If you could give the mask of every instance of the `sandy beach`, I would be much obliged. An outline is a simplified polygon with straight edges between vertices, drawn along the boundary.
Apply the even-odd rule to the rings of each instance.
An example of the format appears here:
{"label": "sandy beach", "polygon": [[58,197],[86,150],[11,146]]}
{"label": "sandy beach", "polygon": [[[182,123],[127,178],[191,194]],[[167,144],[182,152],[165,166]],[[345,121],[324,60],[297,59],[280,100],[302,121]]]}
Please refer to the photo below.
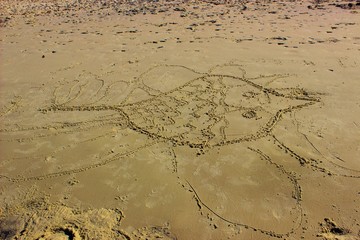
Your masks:
{"label": "sandy beach", "polygon": [[164,1],[70,0],[0,0],[0,239],[50,239],[54,240],[107,239],[249,240],[298,239],[353,240],[360,238],[360,1]]}

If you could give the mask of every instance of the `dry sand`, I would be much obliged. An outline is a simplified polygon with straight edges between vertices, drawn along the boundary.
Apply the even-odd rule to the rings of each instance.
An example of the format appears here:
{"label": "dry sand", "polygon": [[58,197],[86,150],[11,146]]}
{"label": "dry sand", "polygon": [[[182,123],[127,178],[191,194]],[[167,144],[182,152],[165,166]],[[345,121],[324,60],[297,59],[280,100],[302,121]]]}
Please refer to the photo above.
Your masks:
{"label": "dry sand", "polygon": [[192,2],[132,2],[84,0],[74,1],[28,1],[0,0],[1,33],[0,144],[0,239],[280,239],[360,239],[360,2],[351,2],[259,1],[237,2],[196,1]]}

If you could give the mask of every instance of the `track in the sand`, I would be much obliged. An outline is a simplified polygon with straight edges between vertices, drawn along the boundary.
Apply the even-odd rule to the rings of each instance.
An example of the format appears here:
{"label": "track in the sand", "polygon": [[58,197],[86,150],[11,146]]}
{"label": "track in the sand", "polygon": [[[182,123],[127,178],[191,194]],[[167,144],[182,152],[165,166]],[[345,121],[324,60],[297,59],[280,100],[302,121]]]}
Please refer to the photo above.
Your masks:
{"label": "track in the sand", "polygon": [[[296,176],[274,161],[257,147],[252,147],[251,143],[267,137],[284,152],[290,155],[302,165],[316,171],[348,177],[358,177],[356,169],[348,174],[339,174],[322,166],[320,161],[300,156],[272,133],[284,114],[300,110],[320,102],[318,95],[299,88],[274,89],[266,86],[263,81],[272,82],[287,75],[274,75],[251,78],[246,77],[246,72],[239,64],[229,64],[216,66],[205,73],[199,72],[187,67],[178,65],[161,65],[153,67],[140,75],[134,82],[116,81],[110,83],[90,74],[86,74],[73,81],[62,81],[54,90],[50,105],[38,109],[46,115],[64,112],[97,112],[96,118],[82,121],[70,121],[31,127],[14,126],[1,129],[2,142],[26,142],[30,144],[34,141],[58,136],[90,131],[100,127],[104,128],[119,127],[120,131],[131,130],[147,138],[147,142],[108,156],[101,157],[90,164],[85,161],[78,167],[49,172],[41,175],[13,176],[4,174],[0,176],[14,182],[34,181],[87,171],[127,157],[139,151],[160,143],[166,143],[172,151],[181,146],[197,151],[198,156],[206,155],[212,149],[238,144],[250,143],[247,149],[269,164],[293,186],[293,198],[297,216],[291,229],[280,233],[250,225],[246,223],[225,217],[218,213],[204,200],[194,187],[197,183],[191,183],[178,173],[176,155],[171,159],[174,173],[181,179],[184,188],[192,193],[200,209],[205,209],[223,221],[235,226],[242,227],[276,237],[288,236],[300,226],[303,218],[301,203],[301,187]],[[112,131],[93,137],[88,137],[80,141],[59,146],[50,154],[55,155],[76,147],[80,144],[107,137]],[[31,156],[15,157],[6,160],[2,165],[25,159],[33,161],[43,157],[40,153]],[[16,109],[18,101],[13,101],[2,113],[1,118]],[[31,132],[30,137],[16,137],[23,132]],[[103,116],[98,114],[104,112]]]}

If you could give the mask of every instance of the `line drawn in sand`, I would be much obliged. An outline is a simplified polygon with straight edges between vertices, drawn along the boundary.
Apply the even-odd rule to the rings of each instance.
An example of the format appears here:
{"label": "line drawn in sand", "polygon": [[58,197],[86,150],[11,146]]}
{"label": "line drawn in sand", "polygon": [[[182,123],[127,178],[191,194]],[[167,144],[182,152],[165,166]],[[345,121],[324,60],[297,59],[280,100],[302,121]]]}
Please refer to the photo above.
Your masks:
{"label": "line drawn in sand", "polygon": [[[40,180],[87,171],[133,155],[139,151],[164,142],[172,152],[173,173],[180,177],[184,188],[192,193],[195,200],[200,209],[206,209],[221,220],[230,224],[260,232],[273,237],[281,237],[288,236],[301,226],[303,215],[301,205],[302,190],[297,176],[286,169],[261,150],[259,146],[251,145],[262,139],[268,139],[285,153],[298,161],[301,165],[313,170],[338,176],[359,178],[359,171],[339,166],[335,171],[328,168],[325,163],[315,159],[309,159],[297,153],[275,135],[273,130],[285,115],[320,103],[319,93],[312,92],[299,88],[272,88],[267,86],[278,79],[290,76],[285,74],[261,75],[257,77],[249,78],[244,68],[240,64],[231,63],[215,66],[207,72],[200,72],[181,65],[157,65],[150,68],[133,81],[117,81],[108,83],[99,77],[86,73],[80,74],[78,78],[72,81],[61,81],[52,93],[51,105],[38,110],[46,116],[68,113],[73,117],[80,113],[87,114],[86,120],[59,122],[37,126],[23,127],[17,125],[0,130],[3,137],[0,141],[11,143],[30,143],[35,140],[83,132],[93,131],[99,128],[108,127],[108,131],[99,133],[95,136],[53,149],[52,156],[77,147],[83,143],[107,137],[113,134],[112,128],[117,127],[119,131],[129,131],[146,138],[145,143],[131,146],[131,141],[122,151],[110,150],[111,154],[98,154],[93,163],[85,163],[76,168],[52,170],[45,174],[24,176],[1,175],[1,177],[14,182]],[[267,163],[290,181],[293,188],[290,198],[294,198],[294,207],[298,217],[294,221],[294,226],[286,232],[280,233],[236,221],[223,216],[211,207],[201,196],[192,183],[178,172],[178,161],[176,151],[177,147],[185,147],[197,152],[195,157],[205,156],[214,149],[233,145],[244,145],[245,149]],[[14,161],[29,159],[39,159],[45,156],[37,154],[18,158],[14,157],[3,162],[2,167]],[[30,137],[15,137],[24,132],[31,132]],[[337,173],[338,168],[346,173]],[[126,139],[127,134],[121,135]]]}

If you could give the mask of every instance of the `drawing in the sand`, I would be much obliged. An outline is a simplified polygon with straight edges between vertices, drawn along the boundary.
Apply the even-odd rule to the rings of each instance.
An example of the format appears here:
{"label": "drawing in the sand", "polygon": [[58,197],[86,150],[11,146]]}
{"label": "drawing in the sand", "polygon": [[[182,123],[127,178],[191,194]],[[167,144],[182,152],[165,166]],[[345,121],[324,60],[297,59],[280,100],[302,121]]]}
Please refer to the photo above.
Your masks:
{"label": "drawing in the sand", "polygon": [[[320,102],[319,94],[300,88],[270,88],[269,83],[277,79],[290,77],[284,74],[264,75],[251,78],[247,76],[245,69],[239,64],[230,63],[213,67],[207,72],[199,72],[186,66],[178,65],[157,65],[149,69],[133,81],[114,81],[109,83],[90,74],[83,74],[77,79],[70,81],[60,81],[48,102],[48,106],[33,106],[43,113],[44,118],[49,118],[49,124],[33,126],[9,126],[1,131],[1,141],[32,145],[36,139],[46,139],[53,140],[68,135],[79,134],[58,145],[54,142],[47,154],[33,152],[26,157],[36,169],[26,172],[19,176],[7,171],[9,165],[17,161],[24,161],[24,158],[11,157],[2,164],[2,173],[1,177],[16,182],[35,181],[83,172],[132,156],[138,152],[156,145],[169,150],[169,160],[172,166],[172,172],[178,176],[184,188],[192,194],[201,211],[206,211],[221,220],[231,225],[262,232],[267,235],[280,237],[289,235],[301,226],[303,217],[301,204],[302,190],[296,175],[275,161],[262,150],[259,141],[264,139],[273,142],[275,151],[291,157],[310,170],[314,170],[346,177],[358,177],[357,172],[349,169],[348,173],[336,173],[336,166],[329,168],[328,163],[306,158],[295,152],[284,142],[280,141],[273,131],[284,115],[309,107]],[[288,183],[282,199],[287,213],[282,214],[295,223],[292,228],[280,232],[261,226],[250,224],[241,216],[231,213],[231,206],[224,210],[215,207],[220,198],[212,195],[205,200],[197,188],[199,184],[196,177],[189,179],[184,165],[182,171],[177,171],[182,157],[186,158],[182,151],[193,152],[193,158],[213,161],[214,155],[220,156],[220,151],[233,151],[237,154],[259,159],[264,172],[269,171],[276,173],[279,178],[286,178]],[[78,161],[74,166],[73,159],[62,159],[62,153],[80,148],[82,144],[104,138],[113,136],[113,140],[102,147],[100,153],[93,149],[93,155],[77,157]],[[56,114],[69,114],[69,120],[65,122],[55,122]],[[233,190],[237,184],[223,187],[227,194],[237,199]],[[56,161],[62,166],[60,170],[46,165],[52,161]],[[18,137],[19,133],[30,133],[28,137]],[[228,201],[224,200],[221,206],[225,208]],[[201,192],[212,191],[203,187]],[[263,190],[268,194],[272,193],[268,190]],[[243,165],[239,161],[236,166]],[[33,174],[39,171],[43,174]],[[211,181],[217,181],[215,176]]]}

